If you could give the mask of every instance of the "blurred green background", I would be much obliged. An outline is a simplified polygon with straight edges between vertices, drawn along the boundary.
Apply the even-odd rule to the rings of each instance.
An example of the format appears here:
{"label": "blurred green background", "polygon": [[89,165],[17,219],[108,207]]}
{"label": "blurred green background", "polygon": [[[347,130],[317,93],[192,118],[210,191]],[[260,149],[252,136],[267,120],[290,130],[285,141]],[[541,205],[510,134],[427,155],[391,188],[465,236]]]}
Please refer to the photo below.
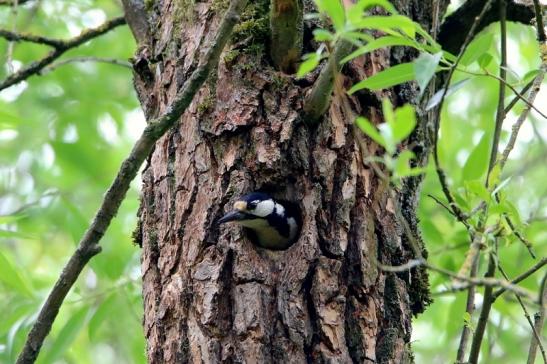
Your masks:
{"label": "blurred green background", "polygon": [[[41,76],[35,76],[20,84],[0,92],[0,298],[0,363],[13,363],[39,308],[90,221],[121,162],[145,124],[132,85],[130,68],[105,63],[83,62],[67,64]],[[67,298],[39,357],[38,363],[145,363],[139,262],[140,250],[131,243],[131,233],[135,227],[139,184],[137,179],[102,242],[103,252],[92,260]],[[451,184],[472,208],[479,199],[463,190],[467,181],[478,178],[484,161],[470,156],[480,154],[481,137],[491,138],[497,98],[497,82],[491,78],[475,77],[459,72],[454,81],[470,78],[460,90],[448,99],[443,114],[440,144],[441,159]],[[524,126],[503,177],[511,177],[505,191],[518,212],[525,234],[533,242],[537,256],[545,256],[547,245],[547,186],[546,149],[547,121],[534,112]],[[29,2],[19,7],[16,14],[8,6],[0,7],[0,27],[58,38],[69,38],[122,13],[121,5],[111,0],[42,0]],[[465,293],[436,295],[451,282],[444,276],[431,272],[431,286],[435,301],[426,312],[414,321],[413,345],[417,363],[453,363],[464,316]],[[421,225],[432,263],[457,272],[462,262],[468,243],[466,231],[427,195],[442,196],[433,168],[429,168],[423,187],[420,211]],[[520,307],[508,293],[494,304],[483,352],[482,363],[519,363],[526,357],[531,334]],[[519,90],[530,77],[526,74],[539,66],[538,48],[533,27],[509,24],[509,79]],[[133,55],[135,45],[127,26],[121,26],[103,36],[65,54],[62,59],[84,56],[110,57],[125,61]],[[0,39],[0,79],[5,78],[11,66],[15,70],[48,53],[48,47],[26,43],[9,44]],[[534,264],[523,245],[508,235],[500,249],[500,263],[511,277]],[[497,24],[480,33],[492,58],[487,69],[497,75],[499,34]],[[511,124],[523,106],[520,102],[504,124],[502,145],[507,139]],[[542,274],[536,274],[521,284],[530,291],[537,291]],[[542,91],[535,102],[547,114],[547,93]],[[481,71],[476,62],[467,69]]]}

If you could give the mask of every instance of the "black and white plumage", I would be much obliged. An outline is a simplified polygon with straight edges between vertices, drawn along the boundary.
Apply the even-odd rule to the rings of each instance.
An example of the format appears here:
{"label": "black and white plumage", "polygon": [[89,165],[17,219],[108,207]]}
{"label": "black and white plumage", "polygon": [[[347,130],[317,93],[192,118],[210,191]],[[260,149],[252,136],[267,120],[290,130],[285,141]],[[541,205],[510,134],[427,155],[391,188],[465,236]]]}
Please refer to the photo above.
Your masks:
{"label": "black and white plumage", "polygon": [[254,192],[243,196],[233,204],[234,209],[222,217],[217,223],[221,224],[229,222],[233,222],[249,229],[251,234],[251,239],[258,245],[262,247],[274,250],[280,250],[288,248],[296,239],[300,230],[298,213],[292,204],[282,203],[275,200],[267,194],[258,192]]}

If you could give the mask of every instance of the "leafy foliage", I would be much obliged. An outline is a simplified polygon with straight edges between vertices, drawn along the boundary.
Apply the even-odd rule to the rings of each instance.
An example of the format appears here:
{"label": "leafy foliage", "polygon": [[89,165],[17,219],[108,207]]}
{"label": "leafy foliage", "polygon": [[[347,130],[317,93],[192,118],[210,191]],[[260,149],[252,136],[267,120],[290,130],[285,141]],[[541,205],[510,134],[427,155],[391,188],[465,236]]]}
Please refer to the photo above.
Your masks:
{"label": "leafy foliage", "polygon": [[[0,92],[0,288],[2,319],[0,323],[0,363],[13,363],[43,301],[75,247],[132,142],[143,127],[142,117],[133,89],[130,69],[111,64],[88,62],[68,64]],[[38,359],[41,364],[61,361],[83,363],[144,363],[144,340],[141,323],[142,303],[140,292],[139,250],[131,244],[130,236],[135,224],[137,193],[133,188],[105,239],[103,252],[94,259],[68,297]],[[45,0],[21,5],[15,18],[8,6],[0,8],[0,27],[56,38],[67,39],[77,35],[83,29],[96,26],[108,19],[121,15],[122,8],[112,1],[88,1],[72,2]],[[127,60],[134,52],[135,44],[127,27],[121,27],[67,53],[62,59],[95,56]],[[8,42],[1,40],[0,47],[0,79],[5,78],[10,64],[16,69],[43,56],[50,50],[46,47],[29,43],[14,43],[9,64]]]}

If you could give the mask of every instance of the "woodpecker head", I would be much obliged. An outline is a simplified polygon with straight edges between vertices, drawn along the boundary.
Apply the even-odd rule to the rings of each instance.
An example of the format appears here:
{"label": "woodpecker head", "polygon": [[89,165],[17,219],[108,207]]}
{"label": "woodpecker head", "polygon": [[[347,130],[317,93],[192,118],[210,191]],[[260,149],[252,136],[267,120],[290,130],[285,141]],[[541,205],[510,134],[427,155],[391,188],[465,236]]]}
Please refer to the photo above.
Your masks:
{"label": "woodpecker head", "polygon": [[293,206],[285,205],[275,200],[265,193],[256,192],[242,196],[239,200],[234,203],[233,210],[222,217],[218,222],[220,224],[232,222],[250,229],[252,239],[257,244],[262,247],[274,250],[280,250],[288,248],[295,240],[300,229],[298,215]]}

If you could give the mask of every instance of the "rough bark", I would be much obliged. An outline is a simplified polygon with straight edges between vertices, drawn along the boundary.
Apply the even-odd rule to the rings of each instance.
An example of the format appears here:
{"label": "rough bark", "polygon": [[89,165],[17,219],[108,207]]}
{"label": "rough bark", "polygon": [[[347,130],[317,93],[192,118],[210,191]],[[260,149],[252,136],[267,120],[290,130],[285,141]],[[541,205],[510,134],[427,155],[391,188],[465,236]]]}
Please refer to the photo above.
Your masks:
{"label": "rough bark", "polygon": [[[381,50],[351,63],[337,80],[334,97],[324,120],[312,127],[301,121],[302,103],[314,77],[299,81],[274,70],[267,55],[268,8],[266,0],[251,3],[219,66],[177,126],[158,142],[143,173],[143,189],[139,229],[136,235],[143,248],[142,266],[145,313],[144,322],[148,359],[150,363],[219,362],[275,363],[323,362],[396,363],[412,361],[410,342],[412,315],[421,312],[428,301],[427,275],[420,269],[395,274],[379,270],[375,262],[398,265],[414,257],[393,209],[400,205],[412,228],[416,228],[415,206],[420,180],[411,180],[396,196],[363,162],[364,156],[381,153],[381,149],[353,127],[355,115],[365,115],[375,123],[382,122],[380,99],[387,96],[396,106],[412,100],[417,93],[413,84],[377,93],[359,93],[352,98],[340,91],[350,84],[392,64],[413,58],[415,53]],[[136,60],[135,85],[147,117],[160,114],[194,67],[197,52],[216,27],[226,2],[217,0],[206,2],[159,0],[147,2],[151,38]],[[214,224],[240,194],[260,189],[300,205],[303,223],[300,239],[286,251],[272,252],[252,246],[242,230]],[[431,5],[418,1],[396,1],[398,9],[430,29],[433,23]],[[427,119],[423,117],[411,143],[423,163],[429,147]]]}

